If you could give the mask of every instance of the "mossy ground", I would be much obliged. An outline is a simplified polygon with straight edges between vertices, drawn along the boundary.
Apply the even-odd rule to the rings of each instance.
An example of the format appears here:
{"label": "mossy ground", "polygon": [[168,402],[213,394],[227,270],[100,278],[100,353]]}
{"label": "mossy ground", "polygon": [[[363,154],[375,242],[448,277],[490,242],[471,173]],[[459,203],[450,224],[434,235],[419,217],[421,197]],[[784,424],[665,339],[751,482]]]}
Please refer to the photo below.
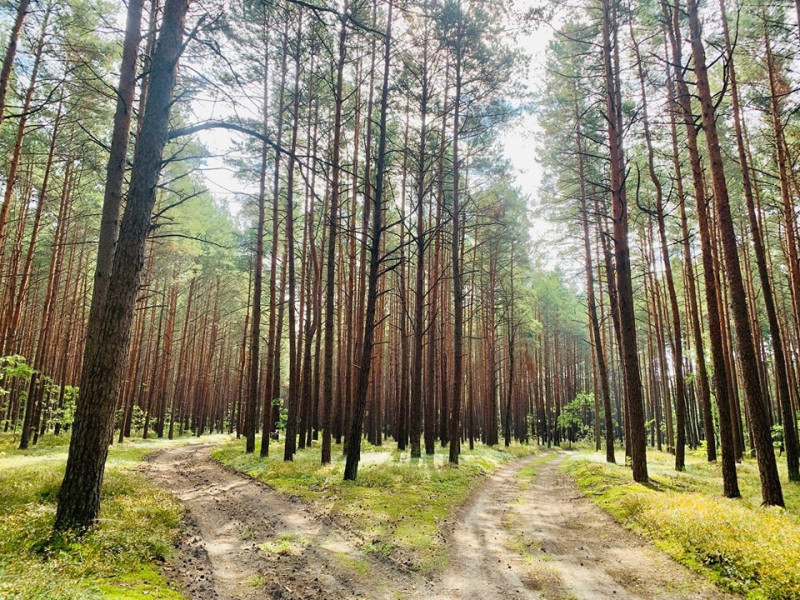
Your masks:
{"label": "mossy ground", "polygon": [[785,464],[780,464],[787,509],[760,507],[760,487],[756,462],[747,458],[738,468],[741,499],[728,499],[721,496],[722,484],[719,464],[706,462],[704,451],[688,452],[685,471],[680,473],[673,470],[674,458],[671,454],[648,451],[649,485],[632,483],[629,469],[623,466],[605,464],[603,455],[580,452],[565,462],[563,469],[574,477],[583,491],[618,520],[643,534],[679,561],[704,573],[728,589],[752,600],[787,600],[800,598],[800,485],[785,480]]}
{"label": "mossy ground", "polygon": [[69,439],[65,437],[45,436],[36,447],[25,451],[16,450],[16,441],[9,435],[0,435],[0,598],[7,600],[47,600],[88,599],[141,600],[154,598],[172,600],[183,599],[182,595],[170,588],[159,570],[159,565],[169,553],[178,535],[182,511],[179,502],[134,471],[145,455],[170,443],[156,440],[129,442],[111,448],[104,480],[101,514],[99,524],[80,539],[69,535],[52,538],[57,495],[63,474]]}
{"label": "mossy ground", "polygon": [[481,478],[509,460],[535,452],[535,446],[513,445],[508,449],[501,447],[490,448],[477,443],[474,451],[463,450],[458,468],[448,464],[446,451],[438,448],[435,455],[412,460],[409,451],[398,451],[395,443],[388,442],[380,447],[364,444],[357,482],[343,482],[344,461],[341,446],[334,446],[332,464],[321,466],[319,448],[305,449],[297,454],[293,462],[283,462],[283,445],[272,443],[269,458],[261,459],[258,452],[248,455],[244,453],[244,441],[222,445],[214,450],[214,457],[224,464],[267,484],[277,490],[313,505],[317,511],[327,513],[336,521],[358,535],[364,542],[364,549],[375,554],[392,556],[407,561],[425,573],[433,572],[446,564],[447,551],[442,533],[444,523],[466,499],[470,491],[480,482]]}

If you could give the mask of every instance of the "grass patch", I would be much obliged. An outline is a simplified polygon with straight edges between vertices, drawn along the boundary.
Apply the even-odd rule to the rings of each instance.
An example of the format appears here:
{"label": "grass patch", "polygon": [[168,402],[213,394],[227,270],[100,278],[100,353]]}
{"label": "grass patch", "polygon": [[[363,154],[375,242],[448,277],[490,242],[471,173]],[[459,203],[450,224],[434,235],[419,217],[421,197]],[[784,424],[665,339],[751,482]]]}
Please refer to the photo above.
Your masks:
{"label": "grass patch", "polygon": [[0,435],[0,598],[32,600],[104,599],[141,600],[153,598],[178,600],[184,597],[170,588],[159,570],[159,565],[171,550],[178,534],[182,512],[179,502],[134,471],[144,455],[170,443],[165,441],[137,441],[111,447],[104,480],[102,506],[98,525],[80,539],[68,535],[51,538],[57,498],[67,454],[68,437],[45,436],[36,447],[26,451],[16,450],[16,442],[10,435]]}
{"label": "grass patch", "polygon": [[310,540],[303,536],[292,533],[280,534],[274,541],[269,541],[265,542],[260,546],[261,550],[267,554],[282,555],[300,555],[310,544]]}
{"label": "grass patch", "polygon": [[537,457],[520,470],[519,475],[519,486],[521,491],[529,490],[533,483],[534,479],[538,473],[538,469],[544,464],[555,458],[556,454],[552,452],[547,452]]}
{"label": "grass patch", "polygon": [[340,552],[337,556],[338,560],[343,567],[361,576],[364,576],[368,574],[370,569],[370,565],[366,560],[350,556],[344,552]]}
{"label": "grass patch", "polygon": [[412,460],[408,451],[399,452],[394,444],[377,447],[364,443],[357,482],[343,482],[344,461],[340,447],[334,447],[332,465],[320,465],[319,448],[301,450],[292,462],[284,462],[282,445],[272,443],[269,457],[263,460],[257,453],[244,454],[244,439],[219,446],[213,452],[214,459],[269,485],[278,491],[297,498],[328,514],[340,524],[361,537],[365,550],[380,556],[393,556],[411,563],[416,568],[428,574],[445,565],[447,552],[441,530],[446,520],[464,501],[483,476],[511,459],[533,453],[535,446],[512,445],[509,449],[477,445],[474,451],[462,451],[459,467],[451,467],[443,453]]}
{"label": "grass patch", "polygon": [[573,476],[584,492],[619,521],[643,534],[681,563],[702,572],[728,589],[752,600],[787,600],[800,598],[800,486],[784,481],[784,494],[789,510],[760,507],[760,487],[756,463],[747,459],[738,469],[742,499],[731,500],[721,496],[722,483],[719,464],[708,464],[700,452],[687,453],[686,471],[681,474],[672,470],[674,456],[665,453],[648,452],[648,463],[651,481],[648,485],[633,484],[628,468],[601,462],[602,456],[581,454],[564,463],[563,469]]}

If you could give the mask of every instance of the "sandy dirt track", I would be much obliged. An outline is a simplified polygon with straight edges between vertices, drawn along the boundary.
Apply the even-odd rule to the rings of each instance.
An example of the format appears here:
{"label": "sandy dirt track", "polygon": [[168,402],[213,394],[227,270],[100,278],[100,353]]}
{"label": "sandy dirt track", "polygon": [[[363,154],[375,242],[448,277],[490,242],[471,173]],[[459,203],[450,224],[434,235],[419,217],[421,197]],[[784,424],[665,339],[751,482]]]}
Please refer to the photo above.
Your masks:
{"label": "sandy dirt track", "polygon": [[534,480],[520,478],[519,472],[536,458],[512,461],[487,478],[457,514],[447,536],[451,546],[448,567],[433,580],[362,552],[357,538],[302,503],[292,500],[249,478],[226,469],[211,458],[211,445],[190,445],[166,449],[152,455],[145,468],[146,475],[181,499],[187,510],[187,530],[178,552],[166,566],[167,576],[178,583],[192,600],[308,599],[509,600],[598,600],[606,598],[640,600],[720,600],[731,598],[615,522],[582,494],[572,480],[558,469],[565,455],[554,452],[548,461],[536,460]]}

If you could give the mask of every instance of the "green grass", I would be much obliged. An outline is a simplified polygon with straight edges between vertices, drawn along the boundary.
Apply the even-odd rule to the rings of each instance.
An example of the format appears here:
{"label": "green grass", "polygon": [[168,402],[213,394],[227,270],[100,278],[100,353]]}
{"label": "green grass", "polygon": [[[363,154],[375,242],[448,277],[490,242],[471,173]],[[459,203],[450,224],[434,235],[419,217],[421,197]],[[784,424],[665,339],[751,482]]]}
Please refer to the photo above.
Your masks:
{"label": "green grass", "polygon": [[269,485],[278,491],[313,505],[317,511],[326,513],[362,539],[366,551],[411,562],[414,567],[429,574],[445,565],[447,552],[441,532],[445,522],[464,501],[482,477],[511,459],[533,453],[535,446],[512,445],[509,449],[485,447],[479,444],[473,451],[463,450],[458,468],[447,464],[446,451],[439,450],[435,456],[411,459],[408,451],[398,452],[394,444],[377,447],[364,444],[357,482],[343,482],[344,461],[340,447],[333,447],[333,464],[321,466],[319,448],[301,450],[292,462],[284,462],[282,444],[272,444],[268,459],[261,459],[257,453],[245,455],[244,440],[223,445],[214,450],[213,456],[222,463]]}
{"label": "green grass", "polygon": [[[564,462],[563,469],[574,477],[583,491],[618,520],[644,535],[683,564],[702,572],[728,589],[752,600],[787,600],[800,598],[800,485],[783,481],[787,509],[760,507],[760,486],[756,463],[750,459],[737,466],[742,499],[726,499],[721,494],[722,484],[719,464],[707,463],[702,452],[688,452],[685,473],[673,471],[674,456],[665,453],[648,452],[648,465],[651,481],[648,486],[632,483],[629,468],[603,463],[603,456],[581,453]],[[781,463],[781,473],[785,476],[785,465]]]}
{"label": "green grass", "polygon": [[68,437],[44,436],[36,447],[26,451],[16,450],[16,441],[7,435],[0,435],[0,597],[4,600],[37,600],[98,599],[141,600],[153,598],[172,600],[183,599],[182,595],[171,589],[159,571],[159,565],[169,553],[177,538],[182,511],[179,502],[134,471],[144,455],[170,443],[156,440],[129,442],[111,448],[104,480],[101,514],[98,525],[80,539],[69,535],[51,539],[57,496],[67,455]]}
{"label": "green grass", "polygon": [[533,481],[538,473],[538,468],[544,464],[554,459],[556,455],[551,452],[546,452],[534,459],[519,471],[519,486],[521,491],[524,491],[528,489],[533,485]]}
{"label": "green grass", "polygon": [[262,551],[267,554],[288,555],[300,555],[304,549],[310,545],[311,541],[303,536],[292,533],[278,535],[277,540],[264,542],[260,547]]}

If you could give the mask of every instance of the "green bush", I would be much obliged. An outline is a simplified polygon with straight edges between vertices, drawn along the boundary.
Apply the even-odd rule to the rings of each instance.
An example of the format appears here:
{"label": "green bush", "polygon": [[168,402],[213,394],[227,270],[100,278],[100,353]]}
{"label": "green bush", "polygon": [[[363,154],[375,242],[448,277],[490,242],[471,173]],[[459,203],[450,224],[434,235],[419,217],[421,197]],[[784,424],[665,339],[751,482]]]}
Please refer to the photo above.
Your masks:
{"label": "green bush", "polygon": [[729,588],[739,593],[749,593],[750,597],[774,600],[787,600],[800,598],[800,523],[780,508],[749,509],[733,500],[709,497],[696,493],[666,493],[657,498],[650,494],[635,515],[636,522],[651,536],[657,536],[661,542],[689,560],[697,561],[717,573]]}

